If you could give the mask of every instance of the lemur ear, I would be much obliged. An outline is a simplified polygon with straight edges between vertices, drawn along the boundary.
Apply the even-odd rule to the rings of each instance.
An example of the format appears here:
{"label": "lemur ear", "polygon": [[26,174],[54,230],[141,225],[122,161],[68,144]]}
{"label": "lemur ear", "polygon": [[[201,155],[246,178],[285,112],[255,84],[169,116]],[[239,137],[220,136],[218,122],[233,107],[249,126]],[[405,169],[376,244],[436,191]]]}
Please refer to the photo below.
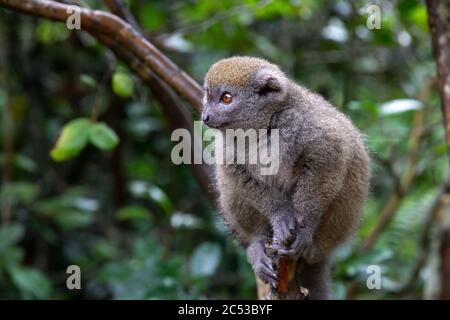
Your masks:
{"label": "lemur ear", "polygon": [[282,87],[282,81],[280,75],[276,72],[269,69],[263,69],[259,71],[258,71],[255,76],[255,81],[257,89],[259,94],[265,94],[272,91],[273,92],[281,91]]}

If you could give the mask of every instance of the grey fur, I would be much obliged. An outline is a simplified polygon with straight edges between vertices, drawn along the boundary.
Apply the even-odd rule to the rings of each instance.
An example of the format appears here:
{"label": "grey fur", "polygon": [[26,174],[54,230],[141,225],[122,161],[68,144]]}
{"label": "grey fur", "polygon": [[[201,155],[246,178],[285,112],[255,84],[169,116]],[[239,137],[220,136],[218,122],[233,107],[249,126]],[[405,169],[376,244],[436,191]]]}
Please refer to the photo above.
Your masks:
{"label": "grey fur", "polygon": [[[269,241],[276,256],[285,255],[304,263],[298,267],[299,281],[308,285],[312,298],[323,299],[329,297],[328,258],[332,250],[350,236],[358,225],[364,201],[367,195],[369,182],[369,157],[363,142],[363,137],[347,117],[320,96],[291,81],[278,67],[264,60],[245,57],[235,57],[222,60],[211,67],[205,79],[205,93],[203,119],[208,119],[207,124],[223,132],[227,129],[253,129],[275,128],[280,130],[280,169],[276,175],[263,176],[259,172],[258,165],[242,164],[217,165],[216,175],[220,206],[225,222],[247,250],[248,258],[258,276],[264,281],[276,286],[277,280],[276,267],[272,265],[273,258],[266,251],[263,244]],[[233,94],[233,102],[227,105],[219,101],[224,91]],[[241,69],[251,74],[235,75],[240,70],[236,66],[245,65],[248,60],[248,67]],[[234,86],[233,75],[238,80]]]}

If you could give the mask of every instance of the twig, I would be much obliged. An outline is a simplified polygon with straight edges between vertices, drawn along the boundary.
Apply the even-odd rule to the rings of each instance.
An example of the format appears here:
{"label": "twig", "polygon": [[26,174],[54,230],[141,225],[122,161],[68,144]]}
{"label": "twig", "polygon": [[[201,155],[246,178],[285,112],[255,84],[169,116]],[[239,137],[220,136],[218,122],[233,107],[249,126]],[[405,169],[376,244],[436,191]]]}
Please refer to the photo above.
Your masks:
{"label": "twig", "polygon": [[[226,10],[221,11],[207,19],[196,24],[189,25],[183,26],[167,34],[162,35],[158,38],[166,38],[171,36],[175,34],[187,35],[205,31],[217,23],[231,18],[235,15],[242,13],[246,9],[250,9],[247,4],[241,4],[230,8]],[[258,7],[253,9],[262,9],[272,1],[267,0],[263,0],[256,4]]]}
{"label": "twig", "polygon": [[280,257],[279,260],[279,279],[278,286],[276,289],[279,294],[283,294],[288,292],[289,275],[293,273],[292,261],[284,257]]}
{"label": "twig", "polygon": [[[288,299],[302,300],[306,299],[309,294],[308,289],[302,286],[296,281],[297,271],[297,266],[300,260],[297,261],[293,259],[283,256],[274,256],[272,252],[270,242],[265,243],[267,253],[271,256],[271,260],[278,264],[278,284],[276,288],[271,287],[267,289],[262,288],[258,288],[258,292],[261,299],[268,300],[290,300]],[[258,287],[264,285],[261,281],[257,282]]]}

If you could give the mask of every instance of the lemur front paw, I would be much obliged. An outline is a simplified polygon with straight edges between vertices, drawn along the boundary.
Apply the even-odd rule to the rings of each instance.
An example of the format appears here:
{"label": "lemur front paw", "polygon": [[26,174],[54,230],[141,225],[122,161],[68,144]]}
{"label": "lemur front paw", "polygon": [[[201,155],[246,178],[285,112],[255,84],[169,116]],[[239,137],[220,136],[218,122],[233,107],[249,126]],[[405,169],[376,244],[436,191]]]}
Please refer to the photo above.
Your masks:
{"label": "lemur front paw", "polygon": [[273,238],[271,246],[271,251],[278,256],[284,256],[296,259],[304,253],[307,248],[312,244],[312,235],[306,228],[301,225],[297,219],[297,215],[293,212],[288,212],[277,216],[273,222]]}
{"label": "lemur front paw", "polygon": [[275,288],[278,284],[278,275],[273,265],[272,260],[266,253],[265,248],[265,244],[263,240],[259,240],[252,243],[247,249],[247,256],[250,263],[253,269],[256,274],[263,282],[268,283]]}

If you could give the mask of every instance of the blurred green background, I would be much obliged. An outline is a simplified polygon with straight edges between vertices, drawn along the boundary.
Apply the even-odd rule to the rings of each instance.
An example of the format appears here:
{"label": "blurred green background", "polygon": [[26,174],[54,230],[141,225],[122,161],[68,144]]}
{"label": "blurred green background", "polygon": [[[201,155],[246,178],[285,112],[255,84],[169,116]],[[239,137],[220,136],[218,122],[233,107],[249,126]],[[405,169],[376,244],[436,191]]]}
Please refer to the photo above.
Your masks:
{"label": "blurred green background", "polygon": [[[85,33],[68,31],[63,24],[30,17],[0,8],[0,159],[2,178],[0,197],[0,298],[41,299],[179,299],[256,298],[255,279],[243,251],[229,236],[211,203],[200,189],[188,166],[174,166],[169,158],[173,145],[167,124],[149,89],[105,48]],[[278,64],[296,81],[323,95],[349,116],[367,136],[367,143],[372,154],[373,180],[361,227],[356,236],[338,250],[333,258],[333,296],[338,299],[391,299],[432,297],[436,270],[433,265],[434,227],[429,228],[425,221],[448,169],[439,97],[433,82],[435,70],[425,5],[419,0],[374,1],[381,9],[381,29],[369,30],[366,25],[368,1],[333,1],[299,0],[282,1],[232,0],[162,1],[128,1],[131,11],[151,39],[173,60],[200,83],[209,66],[220,58],[235,55],[252,55],[266,58]],[[391,210],[392,219],[369,249],[362,253],[361,248],[385,210]],[[82,271],[82,290],[66,289],[66,267],[78,264]],[[367,266],[376,264],[382,269],[382,290],[366,289]],[[63,128],[76,136],[74,144],[63,150],[54,147]],[[81,119],[98,118],[96,131]],[[100,1],[84,1],[91,7],[105,10]],[[425,247],[420,244],[424,232],[432,238]],[[188,111],[193,109],[180,98]]]}

